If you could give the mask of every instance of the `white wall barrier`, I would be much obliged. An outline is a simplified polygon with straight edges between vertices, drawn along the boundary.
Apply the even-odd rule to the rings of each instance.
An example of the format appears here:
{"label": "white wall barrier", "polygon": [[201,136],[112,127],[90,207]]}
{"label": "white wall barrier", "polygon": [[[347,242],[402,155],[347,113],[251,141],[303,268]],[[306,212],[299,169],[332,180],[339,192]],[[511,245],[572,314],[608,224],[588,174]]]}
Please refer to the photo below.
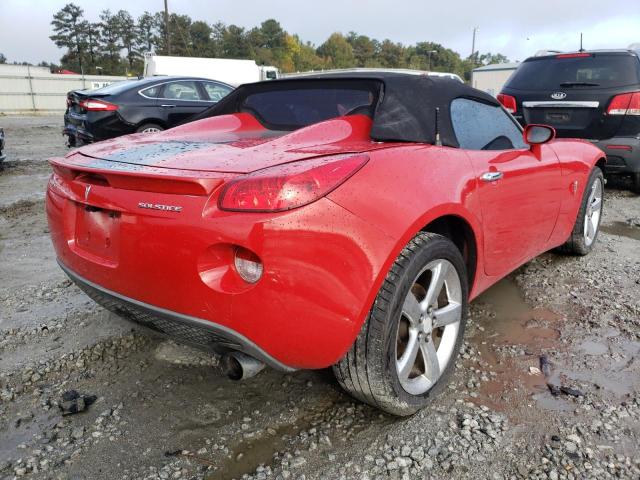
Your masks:
{"label": "white wall barrier", "polygon": [[16,65],[0,65],[0,113],[9,114],[60,113],[66,109],[66,96],[68,91],[83,89],[96,89],[118,81],[128,80],[135,80],[135,77],[62,74],[51,74],[48,68],[40,67]]}

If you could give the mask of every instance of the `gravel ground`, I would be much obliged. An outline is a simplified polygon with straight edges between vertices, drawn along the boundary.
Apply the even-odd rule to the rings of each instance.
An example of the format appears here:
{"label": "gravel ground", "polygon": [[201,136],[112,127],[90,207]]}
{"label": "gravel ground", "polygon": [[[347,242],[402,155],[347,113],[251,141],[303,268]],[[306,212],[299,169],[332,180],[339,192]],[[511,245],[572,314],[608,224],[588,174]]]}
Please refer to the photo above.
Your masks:
{"label": "gravel ground", "polygon": [[[235,383],[221,376],[217,358],[154,336],[103,312],[67,280],[55,263],[43,210],[43,193],[49,171],[45,158],[64,154],[60,117],[0,117],[6,132],[8,160],[0,176],[0,479],[19,477],[54,479],[283,479],[466,478],[517,479],[640,478],[640,199],[619,186],[608,184],[603,228],[596,250],[584,259],[545,253],[487,291],[472,304],[469,326],[459,363],[449,388],[424,410],[409,419],[395,419],[353,401],[340,391],[328,370],[285,374],[267,370],[247,382]],[[90,404],[84,413],[63,416],[60,410],[75,402]],[[81,395],[80,401],[63,402],[62,393],[74,389]]]}

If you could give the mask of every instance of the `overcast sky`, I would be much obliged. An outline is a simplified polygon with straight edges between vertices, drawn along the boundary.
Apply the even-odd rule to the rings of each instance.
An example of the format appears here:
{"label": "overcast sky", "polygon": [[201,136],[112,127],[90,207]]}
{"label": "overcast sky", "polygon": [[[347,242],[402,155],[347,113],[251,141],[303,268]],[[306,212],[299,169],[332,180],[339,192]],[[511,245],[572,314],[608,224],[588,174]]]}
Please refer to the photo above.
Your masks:
{"label": "overcast sky", "polygon": [[[423,41],[435,41],[455,50],[465,57],[470,54],[473,26],[479,27],[476,45],[481,52],[503,53],[513,60],[521,60],[541,49],[569,50],[578,48],[580,31],[584,33],[584,48],[626,47],[631,43],[640,42],[640,0],[536,0],[532,1],[505,0],[329,0],[315,1],[281,0],[169,0],[170,11],[189,15],[193,18],[211,23],[218,21],[250,28],[269,18],[277,19],[286,30],[318,45],[333,32],[355,31],[381,40],[387,38],[407,44]],[[48,37],[51,33],[50,22],[54,13],[66,4],[69,0],[1,0],[0,5],[0,50],[10,61],[57,62],[63,54]],[[154,12],[163,8],[163,0],[75,0],[85,11],[85,18],[96,21],[101,10],[109,8],[113,11],[125,8],[136,17],[146,10]]]}

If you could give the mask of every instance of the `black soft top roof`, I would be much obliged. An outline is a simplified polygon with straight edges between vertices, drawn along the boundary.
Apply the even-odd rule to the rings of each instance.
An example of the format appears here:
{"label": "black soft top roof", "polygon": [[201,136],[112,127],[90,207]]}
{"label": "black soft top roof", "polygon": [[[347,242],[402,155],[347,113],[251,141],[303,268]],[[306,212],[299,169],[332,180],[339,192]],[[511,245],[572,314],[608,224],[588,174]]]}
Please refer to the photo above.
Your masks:
{"label": "black soft top roof", "polygon": [[398,72],[340,72],[288,78],[242,85],[215,105],[196,118],[203,118],[239,112],[239,107],[245,97],[255,92],[279,89],[299,88],[331,82],[376,82],[380,84],[379,98],[373,114],[373,123],[370,135],[373,140],[382,141],[418,142],[432,144],[436,144],[436,130],[440,132],[440,141],[444,146],[458,147],[450,116],[450,105],[452,100],[460,97],[473,99],[491,105],[500,106],[494,97],[450,78]]}

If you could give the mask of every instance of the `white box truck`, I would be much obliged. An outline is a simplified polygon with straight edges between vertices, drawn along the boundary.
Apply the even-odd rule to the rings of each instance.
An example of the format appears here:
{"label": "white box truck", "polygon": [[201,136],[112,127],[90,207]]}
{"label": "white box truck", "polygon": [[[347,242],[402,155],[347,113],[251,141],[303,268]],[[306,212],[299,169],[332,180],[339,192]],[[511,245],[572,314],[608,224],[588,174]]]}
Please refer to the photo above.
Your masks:
{"label": "white box truck", "polygon": [[258,66],[254,60],[245,60],[214,58],[163,56],[145,53],[144,76],[188,76],[201,77],[226,83],[235,86],[246,83],[275,79],[279,77],[279,70],[272,66]]}

